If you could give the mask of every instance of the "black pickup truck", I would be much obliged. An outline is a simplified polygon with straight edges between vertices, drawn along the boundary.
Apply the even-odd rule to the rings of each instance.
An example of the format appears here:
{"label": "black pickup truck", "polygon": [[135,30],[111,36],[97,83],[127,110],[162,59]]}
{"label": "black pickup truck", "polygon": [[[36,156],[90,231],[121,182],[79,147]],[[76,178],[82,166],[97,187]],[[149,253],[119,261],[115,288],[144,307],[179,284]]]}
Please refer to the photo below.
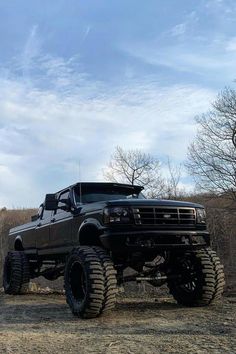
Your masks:
{"label": "black pickup truck", "polygon": [[[207,305],[221,297],[224,285],[224,277],[223,268],[216,254],[210,247],[210,237],[207,231],[205,210],[202,205],[179,201],[146,199],[142,193],[143,187],[116,183],[77,183],[54,194],[47,194],[44,203],[40,205],[37,215],[33,216],[31,222],[11,229],[9,235],[9,251],[5,260],[3,286],[7,294],[18,294],[26,292],[30,279],[42,276],[52,281],[64,275],[64,286],[67,301],[73,313],[81,318],[93,318],[114,307],[117,285],[130,281],[146,281],[156,287],[167,282],[170,292],[179,304],[190,306]],[[134,270],[131,275],[124,275],[124,271],[128,266]]]}

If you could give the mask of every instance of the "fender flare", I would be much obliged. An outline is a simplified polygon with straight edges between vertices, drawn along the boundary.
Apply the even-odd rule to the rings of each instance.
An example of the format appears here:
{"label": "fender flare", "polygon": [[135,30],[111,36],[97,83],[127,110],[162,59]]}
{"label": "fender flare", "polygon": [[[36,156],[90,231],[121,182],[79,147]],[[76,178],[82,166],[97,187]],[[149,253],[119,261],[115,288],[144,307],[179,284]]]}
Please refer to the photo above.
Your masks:
{"label": "fender flare", "polygon": [[103,233],[104,228],[97,219],[91,218],[87,218],[89,219],[85,219],[80,226],[78,231],[76,239],[77,237],[78,244],[81,244],[81,240],[83,232],[87,229],[89,228],[93,228],[96,229],[97,235],[97,236]]}
{"label": "fender flare", "polygon": [[21,236],[22,235],[17,235],[14,241],[14,249],[17,250],[21,250],[16,248],[16,244],[19,242],[21,244],[22,250],[24,249],[23,244],[23,240]]}

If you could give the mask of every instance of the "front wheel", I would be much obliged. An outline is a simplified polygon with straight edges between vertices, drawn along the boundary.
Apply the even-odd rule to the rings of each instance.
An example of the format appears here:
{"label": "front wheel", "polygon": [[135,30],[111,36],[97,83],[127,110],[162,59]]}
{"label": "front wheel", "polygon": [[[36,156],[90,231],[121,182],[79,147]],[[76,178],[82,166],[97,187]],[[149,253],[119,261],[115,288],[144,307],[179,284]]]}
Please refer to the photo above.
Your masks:
{"label": "front wheel", "polygon": [[70,307],[73,314],[82,318],[93,318],[98,316],[102,311],[104,303],[104,297],[105,281],[102,263],[96,251],[92,247],[82,246],[73,250],[69,256],[66,263],[64,278],[64,284],[67,302]]}
{"label": "front wheel", "polygon": [[224,277],[223,267],[220,262],[220,260],[214,251],[209,248],[187,253],[183,255],[173,258],[171,264],[171,272],[177,276],[173,279],[168,280],[168,285],[170,292],[179,304],[187,306],[202,306],[207,305],[216,300],[221,298],[223,291],[225,282]]}
{"label": "front wheel", "polygon": [[101,313],[113,309],[115,305],[116,300],[117,286],[116,272],[114,268],[113,263],[110,257],[105,250],[99,247],[93,247],[99,258],[103,269],[104,281],[104,301],[102,306]]}

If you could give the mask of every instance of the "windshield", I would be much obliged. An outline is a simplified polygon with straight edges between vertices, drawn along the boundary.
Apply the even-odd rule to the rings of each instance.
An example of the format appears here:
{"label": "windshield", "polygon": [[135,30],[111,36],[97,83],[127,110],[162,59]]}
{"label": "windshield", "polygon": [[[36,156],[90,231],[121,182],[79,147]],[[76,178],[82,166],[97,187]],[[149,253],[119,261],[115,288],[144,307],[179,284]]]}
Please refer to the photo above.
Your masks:
{"label": "windshield", "polygon": [[81,203],[92,203],[102,201],[106,201],[124,199],[133,199],[131,198],[138,199],[145,199],[145,198],[141,192],[140,193],[136,193],[132,190],[127,189],[127,191],[122,190],[120,191],[116,189],[116,190],[101,191],[95,192],[97,191],[89,192],[82,192],[82,200],[80,200],[80,194],[78,189],[75,189],[75,198],[76,204]]}

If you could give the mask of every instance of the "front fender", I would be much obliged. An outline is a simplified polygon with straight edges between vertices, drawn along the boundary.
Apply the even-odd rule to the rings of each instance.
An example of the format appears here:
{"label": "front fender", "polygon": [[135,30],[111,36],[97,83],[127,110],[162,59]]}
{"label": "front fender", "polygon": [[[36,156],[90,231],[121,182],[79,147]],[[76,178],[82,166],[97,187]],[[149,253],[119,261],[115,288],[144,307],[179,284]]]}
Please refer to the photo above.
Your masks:
{"label": "front fender", "polygon": [[16,248],[16,244],[19,243],[23,246],[23,240],[21,236],[20,234],[19,236],[19,234],[15,236],[10,234],[8,237],[8,250],[10,251],[14,251]]}
{"label": "front fender", "polygon": [[93,218],[88,218],[84,220],[81,224],[78,231],[79,234],[82,229],[82,228],[89,225],[89,226],[93,226],[97,228],[99,230],[103,232],[106,229],[97,219]]}
{"label": "front fender", "polygon": [[97,219],[93,218],[88,218],[83,221],[79,228],[76,238],[76,243],[80,245],[87,245],[85,244],[92,245],[96,245],[100,242],[99,240],[99,236],[104,233],[106,229]]}

